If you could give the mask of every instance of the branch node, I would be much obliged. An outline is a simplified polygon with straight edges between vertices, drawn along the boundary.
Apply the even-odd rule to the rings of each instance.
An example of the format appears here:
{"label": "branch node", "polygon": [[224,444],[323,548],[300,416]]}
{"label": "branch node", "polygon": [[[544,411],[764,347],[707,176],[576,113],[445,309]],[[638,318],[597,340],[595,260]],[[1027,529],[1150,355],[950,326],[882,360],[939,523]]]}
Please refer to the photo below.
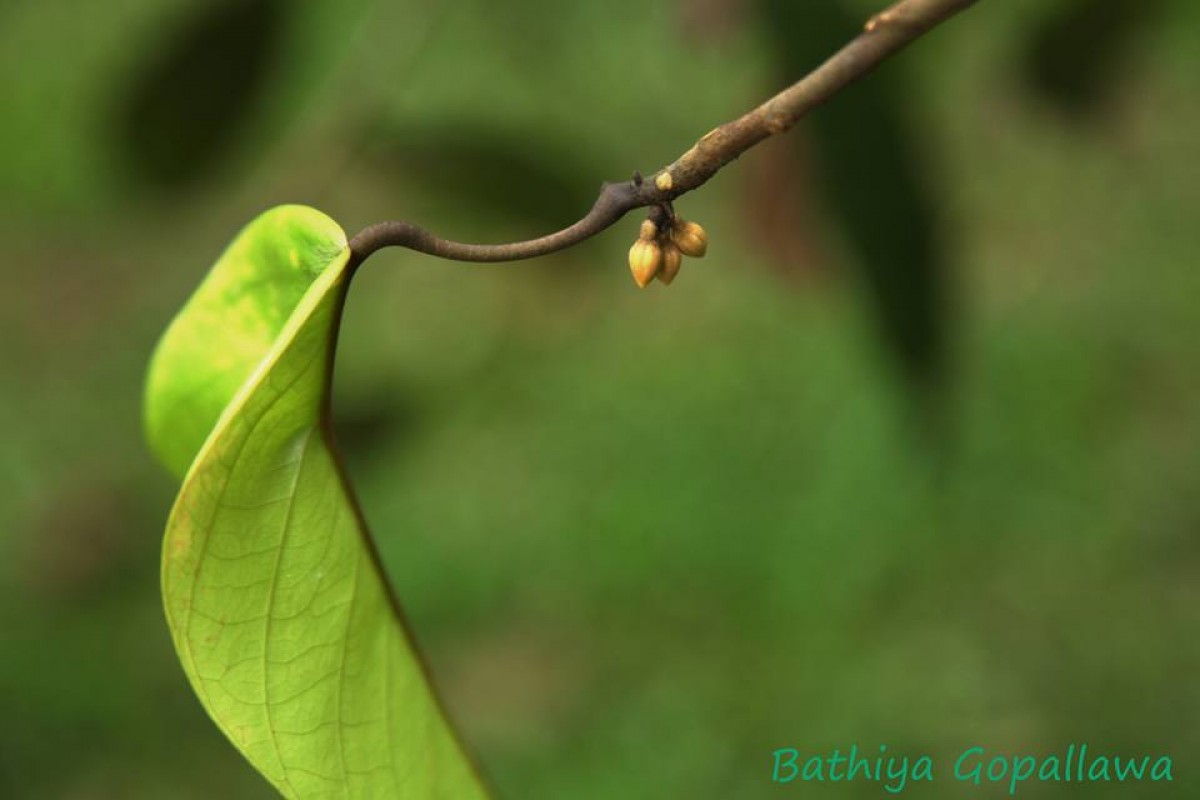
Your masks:
{"label": "branch node", "polygon": [[873,32],[882,25],[888,23],[892,18],[889,11],[885,11],[871,17],[866,23],[864,27],[865,31],[869,32]]}

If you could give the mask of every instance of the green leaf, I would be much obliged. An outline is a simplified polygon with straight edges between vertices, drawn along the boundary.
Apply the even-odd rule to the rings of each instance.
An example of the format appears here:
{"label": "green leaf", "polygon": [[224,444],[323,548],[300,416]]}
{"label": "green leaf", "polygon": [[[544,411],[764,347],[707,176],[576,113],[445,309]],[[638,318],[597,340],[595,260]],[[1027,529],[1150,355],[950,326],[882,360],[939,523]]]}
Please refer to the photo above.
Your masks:
{"label": "green leaf", "polygon": [[334,222],[313,209],[285,206],[262,215],[235,240],[165,334],[151,364],[146,401],[146,423],[151,445],[172,471],[187,472],[168,523],[163,550],[162,585],[169,626],[184,670],[207,711],[238,749],[287,797],[483,798],[487,795],[442,713],[399,615],[333,447],[329,421],[329,397],[333,351],[349,277],[346,237]]}

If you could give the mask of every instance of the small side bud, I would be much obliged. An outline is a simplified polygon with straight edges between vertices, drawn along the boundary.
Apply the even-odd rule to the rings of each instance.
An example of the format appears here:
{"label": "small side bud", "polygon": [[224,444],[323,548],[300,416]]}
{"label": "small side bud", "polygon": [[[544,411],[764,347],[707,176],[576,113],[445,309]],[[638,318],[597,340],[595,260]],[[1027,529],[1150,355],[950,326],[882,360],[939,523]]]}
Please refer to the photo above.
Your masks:
{"label": "small side bud", "polygon": [[670,191],[673,187],[673,179],[669,171],[664,171],[658,174],[655,179],[655,185],[658,190],[664,192]]}
{"label": "small side bud", "polygon": [[689,257],[700,258],[704,256],[707,250],[708,237],[704,229],[697,223],[680,219],[676,222],[672,234],[672,239],[680,251]]}
{"label": "small side bud", "polygon": [[635,282],[640,288],[644,288],[652,281],[662,265],[663,257],[662,248],[654,241],[639,238],[630,249],[628,258],[629,266]]}
{"label": "small side bud", "polygon": [[658,234],[658,227],[654,221],[647,219],[641,223],[641,226],[639,234],[640,239],[647,241],[654,241]]}
{"label": "small side bud", "polygon": [[657,274],[657,279],[667,286],[673,281],[680,271],[683,257],[682,253],[674,243],[667,243],[662,249],[663,251],[661,267]]}

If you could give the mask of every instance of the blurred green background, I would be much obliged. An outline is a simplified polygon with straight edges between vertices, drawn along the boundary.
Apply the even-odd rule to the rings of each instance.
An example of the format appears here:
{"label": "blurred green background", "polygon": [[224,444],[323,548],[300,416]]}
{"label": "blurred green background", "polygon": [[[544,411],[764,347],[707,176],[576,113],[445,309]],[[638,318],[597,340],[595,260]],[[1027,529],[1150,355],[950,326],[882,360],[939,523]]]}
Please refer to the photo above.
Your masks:
{"label": "blurred green background", "polygon": [[[711,249],[668,289],[635,290],[623,261],[637,218],[564,254],[514,266],[458,266],[395,250],[377,254],[356,278],[339,355],[336,423],[369,520],[451,711],[504,798],[882,797],[878,783],[771,786],[770,751],[787,746],[818,754],[855,744],[948,761],[971,744],[1000,753],[1052,754],[1077,741],[1114,754],[1171,754],[1177,781],[1155,786],[1024,784],[1021,797],[1196,797],[1200,791],[1200,371],[1198,4],[1184,0],[984,1],[787,134],[750,152],[678,206],[709,229]],[[275,203],[311,203],[354,231],[379,219],[408,218],[461,241],[503,241],[539,235],[576,219],[602,182],[667,164],[699,135],[789,83],[842,43],[877,4],[736,0],[650,2],[229,0],[8,1],[0,4],[0,227],[3,238],[0,407],[0,796],[8,798],[267,798],[271,792],[202,714],[172,653],[158,598],[159,537],[176,487],[146,454],[139,423],[142,374],[156,337],[238,228]],[[1001,789],[958,785],[944,771],[916,797],[1000,796]]]}

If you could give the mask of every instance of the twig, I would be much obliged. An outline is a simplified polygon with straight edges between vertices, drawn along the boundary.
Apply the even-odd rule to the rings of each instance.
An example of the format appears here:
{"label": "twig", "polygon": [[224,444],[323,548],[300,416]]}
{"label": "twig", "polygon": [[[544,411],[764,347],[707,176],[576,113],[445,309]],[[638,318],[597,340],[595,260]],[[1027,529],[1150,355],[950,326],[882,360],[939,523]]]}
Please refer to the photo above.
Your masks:
{"label": "twig", "polygon": [[447,259],[474,262],[500,262],[522,260],[552,253],[573,246],[603,231],[635,208],[664,205],[704,184],[724,166],[764,139],[790,129],[800,118],[850,84],[872,71],[878,64],[948,18],[974,4],[978,0],[901,0],[867,22],[864,31],[811,73],[741,117],[712,130],[674,162],[648,178],[604,184],[594,206],[583,218],[563,230],[532,240],[500,244],[466,244],[443,239],[412,223],[397,221],[378,223],[363,230],[349,242],[355,266],[382,247],[399,246]]}

